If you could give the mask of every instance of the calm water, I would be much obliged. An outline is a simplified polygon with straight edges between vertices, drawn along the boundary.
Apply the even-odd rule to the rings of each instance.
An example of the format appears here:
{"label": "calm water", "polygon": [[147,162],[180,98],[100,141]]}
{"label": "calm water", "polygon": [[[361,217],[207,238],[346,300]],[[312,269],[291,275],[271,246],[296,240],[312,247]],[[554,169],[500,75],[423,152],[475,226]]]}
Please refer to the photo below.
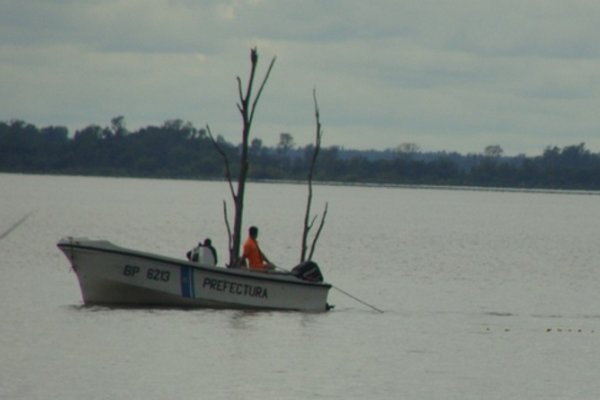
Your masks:
{"label": "calm water", "polygon": [[[0,399],[496,399],[599,399],[600,387],[600,196],[588,195],[316,186],[314,210],[329,202],[328,220],[315,256],[329,282],[386,311],[381,315],[334,290],[329,296],[336,310],[323,314],[194,310],[126,310],[82,307],[76,277],[54,244],[66,235],[108,239],[125,246],[182,257],[198,240],[211,237],[223,259],[226,249],[221,201],[230,197],[225,183],[205,182],[12,175],[0,175],[0,326]],[[306,189],[302,185],[250,184],[244,222],[260,226],[262,249],[279,264],[290,267],[297,263]]]}

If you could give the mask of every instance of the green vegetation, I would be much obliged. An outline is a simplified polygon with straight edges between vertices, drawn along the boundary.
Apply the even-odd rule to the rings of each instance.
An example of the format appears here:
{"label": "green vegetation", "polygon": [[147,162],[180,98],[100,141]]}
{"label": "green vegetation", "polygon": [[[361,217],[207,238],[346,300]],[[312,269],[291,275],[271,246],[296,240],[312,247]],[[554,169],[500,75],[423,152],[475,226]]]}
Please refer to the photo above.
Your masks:
{"label": "green vegetation", "polygon": [[[222,179],[225,173],[222,159],[205,131],[180,120],[168,120],[161,126],[148,126],[130,133],[125,127],[123,116],[112,119],[110,128],[91,125],[70,135],[67,128],[54,126],[40,128],[22,121],[0,122],[0,171],[18,173],[68,174],[200,179]],[[333,181],[353,183],[410,184],[560,189],[600,190],[600,153],[591,153],[582,143],[562,148],[548,146],[541,156],[531,157],[522,156],[506,157],[499,146],[488,146],[481,154],[423,153],[416,144],[404,144],[395,149],[380,151],[366,151],[348,150],[335,146],[321,149],[314,176],[314,181]],[[288,133],[282,133],[279,145],[274,148],[263,146],[262,141],[256,137],[249,146],[250,169],[247,176],[252,179],[305,180],[313,148],[312,144],[301,148],[294,147],[293,137]],[[216,137],[218,144],[232,161],[238,159],[239,146],[227,142],[221,137]],[[236,175],[240,165],[232,163],[232,173]]]}

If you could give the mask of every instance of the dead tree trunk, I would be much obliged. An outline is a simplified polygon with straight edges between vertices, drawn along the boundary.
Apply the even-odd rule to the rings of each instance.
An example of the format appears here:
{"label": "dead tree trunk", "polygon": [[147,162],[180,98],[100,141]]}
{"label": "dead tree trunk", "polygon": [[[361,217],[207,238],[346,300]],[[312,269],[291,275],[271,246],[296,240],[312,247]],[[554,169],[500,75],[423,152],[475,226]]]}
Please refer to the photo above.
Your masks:
{"label": "dead tree trunk", "polygon": [[234,187],[231,174],[230,164],[226,154],[216,141],[207,125],[207,132],[213,144],[224,159],[226,170],[226,175],[229,185],[234,205],[234,217],[233,232],[230,231],[230,226],[225,206],[224,215],[225,221],[228,228],[229,242],[229,265],[232,266],[238,261],[240,252],[244,202],[245,188],[248,172],[248,156],[249,138],[252,124],[257,104],[274,65],[276,58],[274,57],[271,62],[256,95],[252,96],[254,81],[258,59],[257,48],[251,49],[251,66],[249,78],[245,91],[243,90],[241,78],[237,77],[239,100],[237,107],[242,117],[242,145],[240,157],[240,168],[237,181],[237,189]]}
{"label": "dead tree trunk", "polygon": [[307,178],[308,182],[308,192],[306,208],[305,212],[302,238],[300,262],[309,261],[311,260],[314,253],[317,241],[324,226],[325,220],[327,214],[328,204],[326,203],[320,222],[312,242],[310,250],[307,257],[308,245],[308,235],[313,226],[318,216],[317,214],[311,218],[311,210],[313,193],[312,188],[312,183],[315,165],[317,160],[321,145],[321,140],[323,133],[320,118],[320,112],[318,106],[316,95],[316,90],[313,90],[313,96],[315,111],[316,127],[315,144],[312,156],[310,162],[309,170]]}

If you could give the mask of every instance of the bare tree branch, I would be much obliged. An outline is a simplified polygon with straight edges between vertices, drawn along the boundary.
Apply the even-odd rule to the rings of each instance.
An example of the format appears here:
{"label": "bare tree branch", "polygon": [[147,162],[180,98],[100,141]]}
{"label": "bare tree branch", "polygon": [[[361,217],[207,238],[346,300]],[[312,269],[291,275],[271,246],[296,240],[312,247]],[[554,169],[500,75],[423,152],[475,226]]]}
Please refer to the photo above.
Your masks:
{"label": "bare tree branch", "polygon": [[[231,173],[229,160],[227,155],[215,139],[213,135],[209,125],[207,124],[206,128],[207,134],[218,153],[223,157],[226,170],[226,176],[232,197],[234,198],[234,204],[237,197],[233,186]],[[230,261],[232,258],[233,251],[232,242],[232,234],[230,225],[228,217],[226,201],[224,199],[223,204],[224,219],[227,230],[228,240],[228,248],[230,256]]]}
{"label": "bare tree branch", "polygon": [[230,255],[230,259],[233,251],[232,244],[232,234],[227,211],[227,204],[225,200],[224,199],[223,204],[224,218],[227,230],[228,236],[228,247]]}
{"label": "bare tree branch", "polygon": [[[238,93],[240,101],[243,102],[244,98],[242,88],[242,82],[240,77],[238,76],[236,77],[238,89]],[[241,112],[242,106],[239,104],[241,103],[237,103],[238,108]]]}
{"label": "bare tree branch", "polygon": [[316,94],[316,89],[313,89],[313,96],[315,111],[316,127],[315,148],[313,154],[309,176],[310,180],[312,181],[314,171],[314,167],[320,151],[321,146],[321,142],[323,134],[322,127],[320,120],[320,111],[318,105]]}
{"label": "bare tree branch", "polygon": [[214,146],[221,156],[223,157],[226,170],[226,176],[232,196],[235,201],[236,196],[235,191],[233,186],[231,173],[229,160],[226,154],[221,147],[214,138],[209,125],[207,123],[206,128],[207,134],[211,141]]}
{"label": "bare tree branch", "polygon": [[276,60],[276,57],[273,57],[271,61],[267,71],[264,77],[260,87],[253,102],[251,111],[249,119],[249,122],[252,123],[254,116],[255,110],[259,99],[261,95],[267,81],[270,75],[272,69]]}
{"label": "bare tree branch", "polygon": [[251,50],[251,69],[248,82],[247,84],[246,93],[245,97],[242,99],[243,103],[243,107],[246,112],[248,111],[248,105],[251,98],[254,81],[256,69],[258,61],[258,56],[257,49],[256,47]]}
{"label": "bare tree branch", "polygon": [[[320,120],[320,114],[316,94],[316,89],[313,89],[313,98],[315,110],[316,129],[315,134],[315,145],[311,159],[309,170],[307,178],[308,182],[308,191],[306,207],[304,219],[304,224],[302,238],[300,263],[306,261],[306,256],[308,237],[309,232],[312,228],[317,217],[315,215],[309,223],[313,195],[312,182],[315,166],[320,149],[323,132]],[[312,258],[318,237],[324,225],[327,208],[327,204],[322,217],[319,228],[312,243],[309,255],[308,260]]]}
{"label": "bare tree branch", "polygon": [[311,181],[309,178],[308,189],[308,193],[306,206],[304,220],[301,249],[301,255],[300,262],[304,262],[306,259],[307,244],[308,234],[314,222],[316,217],[309,223],[310,214],[311,212],[312,196],[312,186]]}
{"label": "bare tree branch", "polygon": [[309,255],[308,260],[312,260],[313,255],[315,250],[316,244],[318,240],[322,230],[324,226],[325,221],[328,209],[328,203],[326,203],[325,206],[323,214],[318,228],[312,243],[311,248]]}
{"label": "bare tree branch", "polygon": [[311,224],[306,225],[308,226],[308,230],[312,229],[313,226],[318,216],[319,215],[315,215],[315,217],[314,215],[310,223]]}

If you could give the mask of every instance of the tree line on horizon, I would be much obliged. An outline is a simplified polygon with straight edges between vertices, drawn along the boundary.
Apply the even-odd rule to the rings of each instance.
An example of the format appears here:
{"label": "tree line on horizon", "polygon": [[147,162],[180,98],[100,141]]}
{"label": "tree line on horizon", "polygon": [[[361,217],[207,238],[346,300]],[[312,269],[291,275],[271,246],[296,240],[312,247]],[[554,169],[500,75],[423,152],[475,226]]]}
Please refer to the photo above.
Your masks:
{"label": "tree line on horizon", "polygon": [[[62,126],[38,127],[20,120],[0,122],[0,172],[197,179],[223,179],[225,173],[221,157],[204,129],[197,129],[190,123],[178,119],[165,121],[161,126],[147,126],[131,132],[126,129],[124,117],[120,116],[112,119],[109,127],[91,125],[76,131],[71,138],[67,128]],[[322,147],[313,180],[352,183],[436,185],[589,190],[600,190],[600,153],[592,153],[582,143],[561,148],[549,145],[540,156],[503,156],[501,146],[490,145],[480,154],[463,155],[455,152],[422,152],[416,144],[404,143],[394,149],[362,151],[345,149],[339,146]],[[249,147],[250,168],[247,177],[256,180],[305,180],[314,145],[296,147],[291,133],[281,133],[279,143],[274,147],[264,146],[260,138],[253,139]],[[221,135],[216,140],[220,148],[235,160],[241,146],[227,142]],[[232,171],[236,174],[240,166],[232,163]]]}

